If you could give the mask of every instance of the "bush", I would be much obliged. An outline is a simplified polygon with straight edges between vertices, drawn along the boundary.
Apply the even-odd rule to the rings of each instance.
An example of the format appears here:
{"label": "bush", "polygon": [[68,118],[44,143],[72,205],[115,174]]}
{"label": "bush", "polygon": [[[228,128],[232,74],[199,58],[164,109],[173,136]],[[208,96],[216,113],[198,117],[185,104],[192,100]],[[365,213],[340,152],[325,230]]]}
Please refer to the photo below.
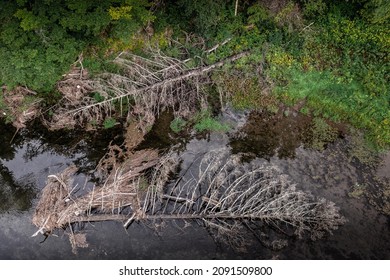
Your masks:
{"label": "bush", "polygon": [[198,122],[194,127],[198,132],[210,131],[225,132],[229,130],[230,128],[229,126],[220,122],[216,119],[211,117],[206,117]]}
{"label": "bush", "polygon": [[213,117],[211,115],[209,111],[200,111],[194,120],[196,122],[194,126],[194,128],[197,132],[212,131],[223,132],[227,132],[230,128],[230,126],[226,124],[221,123],[220,121]]}
{"label": "bush", "polygon": [[108,117],[110,118],[106,118],[103,123],[103,127],[106,129],[109,129],[113,127],[117,124],[117,122],[114,118]]}
{"label": "bush", "polygon": [[20,85],[26,86],[36,91],[43,92],[50,92],[55,84],[70,67],[77,57],[88,45],[95,44],[105,38],[108,31],[111,37],[115,37],[128,40],[142,24],[152,19],[147,9],[148,1],[119,1],[115,0],[93,1],[75,1],[71,0],[53,1],[46,0],[42,1],[10,1],[0,0],[0,19],[2,23],[0,27],[0,78],[0,82],[11,88]]}
{"label": "bush", "polygon": [[170,127],[173,132],[178,133],[183,130],[184,127],[186,126],[187,122],[181,118],[176,118],[170,123]]}

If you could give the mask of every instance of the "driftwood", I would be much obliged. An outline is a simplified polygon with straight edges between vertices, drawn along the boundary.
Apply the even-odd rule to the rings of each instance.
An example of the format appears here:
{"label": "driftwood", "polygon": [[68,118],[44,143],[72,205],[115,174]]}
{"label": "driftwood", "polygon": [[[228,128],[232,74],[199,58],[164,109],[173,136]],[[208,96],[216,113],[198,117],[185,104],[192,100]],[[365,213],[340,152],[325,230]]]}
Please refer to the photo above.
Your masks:
{"label": "driftwood", "polygon": [[[63,228],[73,223],[112,220],[122,220],[126,229],[135,220],[153,225],[162,220],[195,221],[209,228],[216,237],[236,246],[241,246],[247,238],[248,232],[261,237],[265,235],[258,230],[268,225],[286,234],[291,234],[301,237],[308,235],[314,240],[321,237],[326,233],[330,233],[345,221],[334,204],[324,199],[317,199],[307,193],[300,191],[282,174],[275,168],[255,161],[244,164],[237,155],[231,156],[229,150],[223,149],[207,153],[197,164],[199,168],[183,174],[175,181],[169,182],[170,174],[176,171],[180,161],[177,154],[172,152],[163,157],[159,158],[156,151],[150,150],[138,151],[131,159],[112,171],[103,186],[94,188],[87,194],[78,198],[72,198],[69,176],[75,170],[71,168],[66,170],[62,174],[50,177],[34,216],[33,223],[39,228],[38,232],[50,232],[56,228]],[[266,241],[276,249],[286,242],[280,240]],[[152,168],[153,172],[146,178],[145,171]]]}
{"label": "driftwood", "polygon": [[[53,175],[49,175],[48,179],[47,184],[42,191],[41,198],[38,203],[32,220],[33,224],[40,228],[33,236],[35,236],[39,233],[51,233],[53,229],[57,227],[57,222],[59,218],[60,213],[66,210],[68,202],[70,198],[72,182],[72,177],[77,170],[76,166],[70,166],[64,170],[61,174]],[[60,224],[59,227],[63,227]]]}
{"label": "driftwood", "polygon": [[105,182],[103,186],[95,187],[88,193],[80,197],[73,197],[71,180],[72,176],[78,169],[73,166],[69,167],[60,174],[56,175],[50,175],[34,214],[32,221],[39,229],[34,235],[41,233],[50,233],[55,229],[60,228],[64,228],[73,223],[87,220],[85,219],[101,221],[98,215],[92,217],[92,212],[107,213],[113,214],[116,209],[118,214],[122,208],[130,206],[135,209],[140,208],[139,196],[141,195],[139,187],[142,174],[145,170],[150,168],[158,163],[158,153],[154,150],[143,150],[134,153],[132,157],[118,168],[114,170]]}
{"label": "driftwood", "polygon": [[287,177],[274,167],[255,161],[245,164],[241,163],[240,156],[236,155],[231,156],[227,148],[207,153],[201,160],[197,174],[192,175],[159,191],[154,188],[149,188],[147,198],[143,207],[145,214],[144,219],[156,220],[163,219],[195,220],[215,231],[216,236],[226,239],[230,242],[235,243],[240,239],[244,240],[247,233],[246,227],[258,224],[266,224],[274,226],[284,232],[292,231],[292,234],[302,237],[308,234],[314,240],[320,238],[326,233],[330,233],[345,221],[334,204],[324,199],[317,199],[309,194],[296,189],[295,185],[290,182]]}

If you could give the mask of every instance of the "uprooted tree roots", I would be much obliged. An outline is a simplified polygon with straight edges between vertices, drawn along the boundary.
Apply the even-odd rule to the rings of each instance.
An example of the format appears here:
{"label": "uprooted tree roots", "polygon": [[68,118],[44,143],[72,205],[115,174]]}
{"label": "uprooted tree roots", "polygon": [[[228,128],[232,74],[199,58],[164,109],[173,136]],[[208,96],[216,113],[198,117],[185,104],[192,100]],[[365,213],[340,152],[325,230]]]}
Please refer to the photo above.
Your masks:
{"label": "uprooted tree roots", "polygon": [[[324,199],[315,200],[312,196],[297,189],[286,177],[273,167],[267,166],[255,161],[245,164],[241,163],[239,156],[233,156],[225,149],[207,153],[197,164],[198,168],[182,174],[178,179],[170,181],[171,174],[177,170],[180,161],[178,155],[173,151],[162,157],[154,150],[144,150],[134,153],[130,159],[112,170],[102,186],[95,187],[89,192],[79,197],[75,197],[72,192],[71,178],[76,169],[71,166],[58,175],[50,175],[32,221],[39,229],[37,233],[49,233],[59,228],[65,228],[77,222],[88,222],[110,220],[123,220],[125,229],[134,221],[146,223],[152,226],[163,220],[197,221],[201,225],[208,227],[215,237],[237,247],[242,246],[248,239],[249,232],[259,239],[264,235],[260,229],[268,225],[287,235],[291,234],[301,237],[307,234],[313,239],[321,238],[324,234],[336,229],[345,221],[334,204]],[[274,240],[270,246],[277,248],[284,241]]]}

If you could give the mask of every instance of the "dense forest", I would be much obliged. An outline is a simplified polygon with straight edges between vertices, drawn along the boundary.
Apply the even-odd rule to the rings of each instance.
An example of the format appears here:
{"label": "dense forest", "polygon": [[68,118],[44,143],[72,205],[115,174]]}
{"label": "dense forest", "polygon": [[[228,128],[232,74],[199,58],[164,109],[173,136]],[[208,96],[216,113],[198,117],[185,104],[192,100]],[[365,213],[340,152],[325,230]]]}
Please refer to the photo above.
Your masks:
{"label": "dense forest", "polygon": [[[182,77],[186,74],[201,78],[207,74],[207,81],[201,84],[207,105],[195,101],[191,104],[198,111],[196,120],[192,122],[199,129],[225,129],[213,117],[216,108],[229,104],[237,110],[263,109],[275,112],[281,103],[307,114],[332,122],[349,124],[355,129],[363,132],[369,145],[380,150],[390,148],[390,56],[390,2],[385,0],[346,0],[340,1],[318,0],[217,0],[213,1],[127,0],[80,1],[24,0],[8,1],[0,0],[0,83],[2,87],[0,98],[0,110],[6,121],[15,123],[19,129],[30,119],[27,115],[43,116],[44,120],[57,117],[53,105],[64,104],[62,109],[77,110],[78,105],[70,106],[64,103],[64,80],[80,72],[79,84],[87,93],[91,101],[103,105],[104,101],[110,101],[111,109],[100,110],[103,115],[88,120],[87,116],[78,117],[78,125],[86,122],[97,127],[109,127],[123,119],[123,105],[137,103],[138,95],[131,95],[106,87],[105,94],[96,89],[96,85],[86,84],[86,79],[104,79],[104,72],[124,76],[126,63],[139,63],[132,71],[142,73],[138,81],[158,94],[164,79],[174,79],[172,72],[163,72],[179,65]],[[177,113],[171,128],[177,130],[191,122],[191,113]],[[171,95],[167,94],[166,107],[172,106],[174,110],[194,109],[180,104],[169,104]],[[156,81],[154,86],[152,77],[157,73],[164,73]],[[127,57],[122,64],[112,62],[122,58],[125,53]],[[155,54],[160,54],[160,64],[156,62]],[[167,67],[159,69],[162,60]],[[180,94],[192,94],[187,89]],[[208,71],[217,67],[220,71]],[[129,59],[130,55],[139,59]],[[190,83],[196,83],[192,77]]]}

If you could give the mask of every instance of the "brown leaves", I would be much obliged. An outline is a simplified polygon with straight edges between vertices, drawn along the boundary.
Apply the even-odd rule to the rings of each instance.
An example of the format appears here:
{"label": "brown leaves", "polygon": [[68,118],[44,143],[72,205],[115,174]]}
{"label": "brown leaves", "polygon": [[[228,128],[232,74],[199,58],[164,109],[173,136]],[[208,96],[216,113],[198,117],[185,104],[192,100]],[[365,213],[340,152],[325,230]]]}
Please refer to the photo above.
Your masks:
{"label": "brown leaves", "polygon": [[4,108],[0,108],[1,115],[11,122],[13,126],[19,129],[26,127],[26,123],[31,120],[32,120],[38,116],[40,112],[40,108],[39,104],[41,99],[35,97],[35,92],[30,90],[27,88],[19,86],[12,90],[7,90],[7,88],[3,86],[2,101]]}
{"label": "brown leaves", "polygon": [[80,100],[89,93],[93,90],[93,88],[89,79],[89,75],[87,70],[82,68],[74,67],[66,74],[62,80],[57,83],[57,89],[65,98],[71,102],[76,102]]}

